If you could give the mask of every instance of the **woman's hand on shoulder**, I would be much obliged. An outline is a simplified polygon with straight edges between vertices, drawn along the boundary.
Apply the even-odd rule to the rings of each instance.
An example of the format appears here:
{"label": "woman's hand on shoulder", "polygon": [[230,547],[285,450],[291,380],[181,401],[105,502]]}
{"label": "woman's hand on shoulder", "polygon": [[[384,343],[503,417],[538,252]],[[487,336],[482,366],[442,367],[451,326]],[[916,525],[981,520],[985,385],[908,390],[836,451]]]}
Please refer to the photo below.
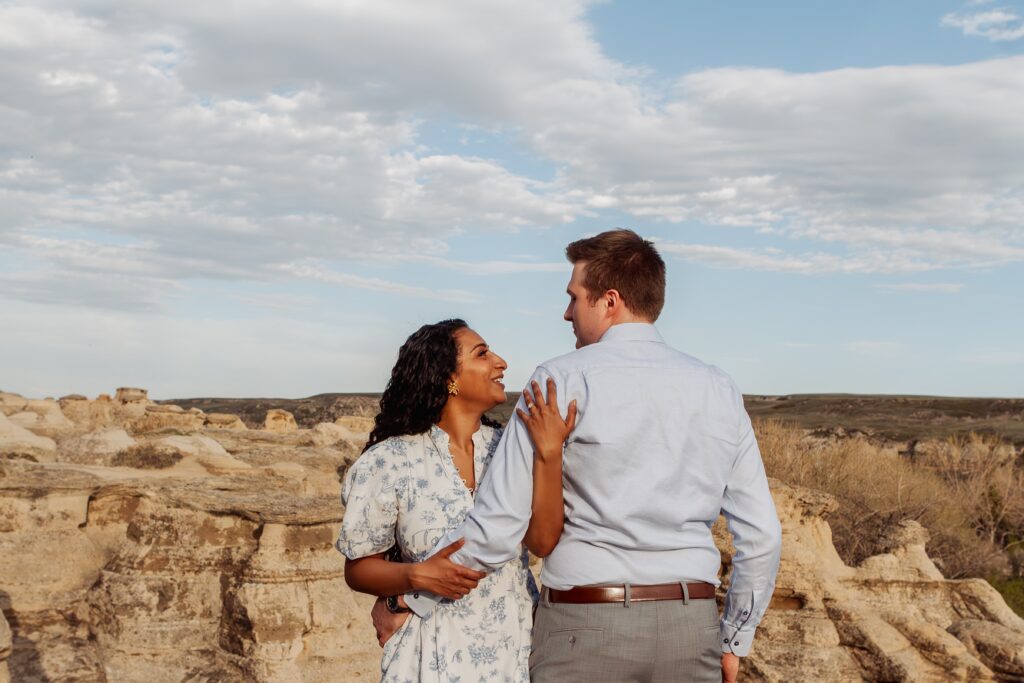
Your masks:
{"label": "woman's hand on shoulder", "polygon": [[516,412],[525,425],[533,443],[536,457],[544,461],[560,459],[565,442],[575,426],[577,414],[576,400],[570,402],[564,420],[559,412],[557,400],[557,390],[553,378],[547,378],[547,399],[542,393],[539,383],[534,380],[528,388],[522,391],[527,411],[516,408]]}

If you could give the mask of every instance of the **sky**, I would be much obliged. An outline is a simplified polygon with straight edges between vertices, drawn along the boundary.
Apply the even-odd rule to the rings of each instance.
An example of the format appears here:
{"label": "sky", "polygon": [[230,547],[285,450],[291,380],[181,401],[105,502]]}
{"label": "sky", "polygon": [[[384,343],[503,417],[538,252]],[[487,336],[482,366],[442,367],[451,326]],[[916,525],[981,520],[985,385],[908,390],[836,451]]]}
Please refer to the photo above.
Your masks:
{"label": "sky", "polygon": [[0,1],[0,389],[34,397],[111,392],[118,386],[144,386],[152,397],[300,397],[326,392],[381,392],[402,341],[424,322],[463,317],[509,362],[506,386],[520,387],[538,363],[572,349],[571,327],[564,321],[567,242],[615,227],[629,227],[657,244],[668,267],[667,304],[657,325],[668,343],[728,372],[748,394],[832,392],[1024,397],[1024,0],[861,0],[854,2],[496,0],[313,0],[232,2],[131,0]]}

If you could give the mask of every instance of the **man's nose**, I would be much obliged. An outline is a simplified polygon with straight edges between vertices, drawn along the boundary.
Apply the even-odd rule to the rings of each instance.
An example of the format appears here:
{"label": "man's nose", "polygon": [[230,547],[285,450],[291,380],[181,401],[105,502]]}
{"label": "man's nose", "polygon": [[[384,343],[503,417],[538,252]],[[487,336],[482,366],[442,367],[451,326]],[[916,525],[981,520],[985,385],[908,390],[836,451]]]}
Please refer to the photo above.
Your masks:
{"label": "man's nose", "polygon": [[563,314],[563,319],[567,321],[572,321],[572,307],[571,305],[566,308]]}

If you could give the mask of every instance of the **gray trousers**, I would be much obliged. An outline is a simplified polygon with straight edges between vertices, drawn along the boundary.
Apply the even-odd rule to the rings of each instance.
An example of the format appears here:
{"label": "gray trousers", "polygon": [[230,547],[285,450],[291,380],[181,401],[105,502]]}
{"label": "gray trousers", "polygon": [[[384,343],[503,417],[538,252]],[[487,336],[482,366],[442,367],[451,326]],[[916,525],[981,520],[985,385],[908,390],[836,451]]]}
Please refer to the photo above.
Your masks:
{"label": "gray trousers", "polygon": [[546,588],[535,615],[530,670],[532,683],[576,682],[599,683],[641,682],[645,683],[680,682],[721,683],[721,650],[718,640],[720,616],[714,599],[633,602],[627,607],[621,603],[575,604],[553,604],[546,601]]}

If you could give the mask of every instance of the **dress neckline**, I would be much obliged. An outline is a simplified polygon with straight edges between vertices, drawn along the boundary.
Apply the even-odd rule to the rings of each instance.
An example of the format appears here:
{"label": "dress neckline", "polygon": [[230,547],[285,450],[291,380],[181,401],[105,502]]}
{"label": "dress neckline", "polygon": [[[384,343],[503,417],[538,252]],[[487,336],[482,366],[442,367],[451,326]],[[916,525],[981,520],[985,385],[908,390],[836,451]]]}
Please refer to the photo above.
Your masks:
{"label": "dress neckline", "polygon": [[483,435],[483,425],[471,436],[474,448],[473,459],[474,479],[476,486],[471,488],[462,476],[454,462],[450,449],[450,435],[437,425],[433,424],[428,432],[428,437],[440,457],[442,465],[447,473],[461,484],[464,490],[473,498],[479,486],[482,473],[482,465],[486,447]]}

